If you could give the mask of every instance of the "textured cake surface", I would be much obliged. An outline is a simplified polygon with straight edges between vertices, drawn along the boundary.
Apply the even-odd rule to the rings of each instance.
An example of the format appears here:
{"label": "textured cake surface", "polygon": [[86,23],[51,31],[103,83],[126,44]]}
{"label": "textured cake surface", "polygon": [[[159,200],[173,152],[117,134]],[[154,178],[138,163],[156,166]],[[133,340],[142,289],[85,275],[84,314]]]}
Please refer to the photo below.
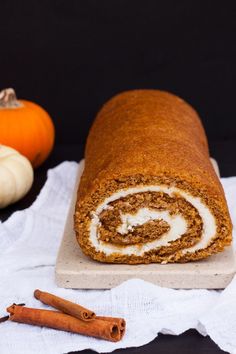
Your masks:
{"label": "textured cake surface", "polygon": [[200,259],[221,251],[231,242],[232,227],[222,186],[210,162],[206,136],[200,120],[194,109],[181,99],[169,93],[155,90],[135,90],[119,94],[106,103],[99,112],[90,131],[87,141],[85,155],[85,167],[79,187],[74,219],[77,239],[84,253],[99,261],[117,263],[183,262]]}

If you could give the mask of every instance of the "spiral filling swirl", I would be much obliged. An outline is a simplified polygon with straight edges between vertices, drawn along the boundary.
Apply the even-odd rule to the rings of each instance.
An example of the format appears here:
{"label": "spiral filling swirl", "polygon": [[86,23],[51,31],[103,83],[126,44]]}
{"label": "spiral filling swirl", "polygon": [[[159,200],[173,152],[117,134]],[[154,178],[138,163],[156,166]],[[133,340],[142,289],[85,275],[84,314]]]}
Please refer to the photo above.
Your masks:
{"label": "spiral filling swirl", "polygon": [[142,256],[146,253],[154,252],[157,254],[173,254],[178,251],[184,254],[188,252],[193,253],[208,246],[215,235],[217,227],[214,216],[211,211],[201,199],[175,187],[152,185],[154,186],[142,186],[120,190],[104,200],[91,215],[90,232],[90,241],[93,247],[98,251],[103,252],[107,255],[113,254]]}

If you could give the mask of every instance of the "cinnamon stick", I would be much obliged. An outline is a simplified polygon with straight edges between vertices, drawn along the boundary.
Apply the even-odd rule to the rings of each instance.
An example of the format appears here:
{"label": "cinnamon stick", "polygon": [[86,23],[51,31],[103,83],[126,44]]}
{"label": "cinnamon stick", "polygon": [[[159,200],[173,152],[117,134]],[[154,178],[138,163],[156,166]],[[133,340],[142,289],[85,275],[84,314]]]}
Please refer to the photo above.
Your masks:
{"label": "cinnamon stick", "polygon": [[121,334],[117,324],[109,320],[110,321],[95,318],[94,320],[90,321],[85,321],[57,311],[46,310],[36,309],[15,305],[14,304],[7,308],[7,311],[10,315],[9,319],[12,321],[17,322],[33,325],[47,327],[70,332],[76,333],[99,338],[115,342],[121,340]]}
{"label": "cinnamon stick", "polygon": [[103,316],[96,316],[96,320],[97,319],[101,320],[106,321],[117,324],[120,334],[120,338],[121,340],[124,335],[126,327],[126,321],[122,318],[111,317]]}
{"label": "cinnamon stick", "polygon": [[59,310],[64,313],[68,314],[84,321],[88,321],[93,320],[96,316],[94,312],[79,305],[59,297],[50,293],[41,291],[38,289],[33,292],[35,293],[34,294],[35,298],[39,300],[45,304],[49,305]]}
{"label": "cinnamon stick", "polygon": [[97,319],[109,322],[115,325],[115,323],[118,327],[120,338],[120,340],[123,336],[125,331],[126,324],[124,319],[120,318],[100,316],[96,316],[95,313],[79,305],[61,298],[49,293],[42,291],[38,289],[34,291],[35,298],[39,300],[45,304],[49,305],[61,311],[79,319],[86,321],[88,321],[96,318]]}

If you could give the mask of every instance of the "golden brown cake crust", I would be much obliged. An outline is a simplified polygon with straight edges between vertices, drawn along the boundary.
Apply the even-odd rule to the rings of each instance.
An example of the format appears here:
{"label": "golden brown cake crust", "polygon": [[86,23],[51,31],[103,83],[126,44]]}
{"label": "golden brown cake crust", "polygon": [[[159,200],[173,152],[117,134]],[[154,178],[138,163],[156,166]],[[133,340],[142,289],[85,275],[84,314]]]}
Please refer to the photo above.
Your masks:
{"label": "golden brown cake crust", "polygon": [[176,187],[189,192],[194,196],[201,198],[211,210],[216,218],[218,231],[215,242],[205,249],[192,254],[187,254],[183,257],[177,254],[167,261],[185,261],[202,258],[221,250],[231,242],[232,227],[223,190],[219,180],[210,162],[207,140],[200,120],[195,110],[183,100],[173,94],[156,90],[136,90],[122,93],[109,100],[102,108],[95,119],[87,140],[85,155],[85,169],[79,186],[75,217],[75,229],[79,243],[85,253],[98,260],[107,262],[136,263],[161,262],[166,260],[166,255],[156,254],[148,255],[142,259],[135,257],[127,259],[127,256],[108,257],[101,252],[96,252],[88,240],[88,229],[91,217],[90,213],[107,197],[121,188],[126,188],[139,185],[163,184]]}

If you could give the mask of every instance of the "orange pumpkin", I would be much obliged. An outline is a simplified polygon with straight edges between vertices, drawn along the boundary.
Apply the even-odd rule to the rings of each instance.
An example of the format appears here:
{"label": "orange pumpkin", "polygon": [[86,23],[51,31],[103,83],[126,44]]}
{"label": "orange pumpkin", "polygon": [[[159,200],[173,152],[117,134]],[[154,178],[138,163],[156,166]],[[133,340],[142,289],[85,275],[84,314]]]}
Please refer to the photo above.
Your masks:
{"label": "orange pumpkin", "polygon": [[32,162],[33,167],[37,167],[43,163],[50,153],[53,147],[55,134],[54,126],[50,117],[46,111],[38,105],[32,102],[24,100],[17,100],[14,90],[10,88],[0,91],[0,144],[9,146],[15,149],[28,158]]}

